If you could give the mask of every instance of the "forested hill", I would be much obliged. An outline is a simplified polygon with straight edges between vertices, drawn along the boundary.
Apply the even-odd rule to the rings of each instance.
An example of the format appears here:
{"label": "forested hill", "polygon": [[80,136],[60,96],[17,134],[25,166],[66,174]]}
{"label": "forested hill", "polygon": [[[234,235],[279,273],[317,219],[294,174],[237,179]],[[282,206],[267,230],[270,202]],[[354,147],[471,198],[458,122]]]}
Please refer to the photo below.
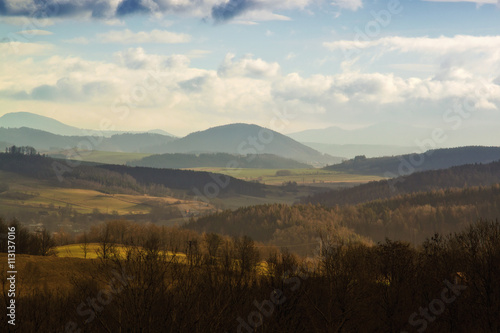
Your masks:
{"label": "forested hill", "polygon": [[415,173],[408,176],[368,183],[347,189],[331,191],[323,193],[319,193],[301,200],[302,203],[310,203],[328,206],[354,204],[380,199],[384,199],[407,193],[419,192],[452,188],[461,188],[469,186],[488,186],[493,184],[500,183],[500,161],[486,164],[471,164],[454,167],[442,170],[435,170]]}
{"label": "forested hill", "polygon": [[404,155],[387,157],[367,158],[360,156],[342,163],[325,167],[325,169],[329,170],[359,174],[363,174],[378,175],[392,178],[401,175],[407,175],[414,172],[449,168],[455,166],[477,163],[488,163],[500,160],[500,147],[469,146],[469,147],[450,148],[430,150],[420,154],[408,154]]}
{"label": "forested hill", "polygon": [[103,165],[79,164],[75,161],[58,160],[39,155],[29,155],[0,153],[0,170],[12,172],[42,180],[53,181],[55,185],[71,187],[84,187],[108,192],[133,191],[141,193],[149,190],[159,192],[163,188],[168,188],[192,191],[195,187],[203,194],[206,184],[215,184],[220,194],[230,193],[257,196],[265,196],[264,185],[247,182],[231,177],[205,172],[200,172],[185,170],[158,169],[139,167],[135,168],[115,165]]}
{"label": "forested hill", "polygon": [[386,237],[419,244],[436,233],[445,234],[459,231],[478,219],[487,219],[494,220],[500,217],[500,184],[487,187],[476,187],[461,189],[440,190],[402,195],[388,200],[377,200],[363,204],[333,207],[329,208],[315,205],[264,205],[241,208],[237,210],[221,212],[191,220],[185,227],[200,232],[214,232],[233,236],[248,235],[255,239],[265,243],[283,247],[289,247],[295,252],[303,254],[313,250],[313,245],[317,246],[319,235],[329,235],[335,238],[330,241],[340,240],[344,242],[383,242]]}
{"label": "forested hill", "polygon": [[189,190],[196,188],[202,193],[208,184],[210,188],[208,192],[216,191],[222,194],[230,193],[257,196],[265,196],[265,185],[257,183],[248,182],[228,176],[224,175],[207,172],[202,172],[189,170],[161,169],[142,167],[131,167],[119,165],[100,165],[96,168],[104,169],[125,175],[129,175],[142,184],[155,185],[161,185],[171,188]]}
{"label": "forested hill", "polygon": [[372,243],[368,238],[359,236],[350,229],[342,226],[336,214],[327,208],[310,205],[298,205],[290,206],[282,204],[268,204],[241,208],[234,211],[227,210],[192,220],[183,227],[200,232],[211,232],[233,236],[247,235],[253,239],[268,244],[284,247],[293,247],[293,251],[302,254],[310,253],[319,246],[318,237],[322,234],[331,234],[347,242],[357,242]]}
{"label": "forested hill", "polygon": [[138,160],[128,162],[127,165],[132,166],[138,166],[158,168],[184,168],[207,167],[255,168],[270,169],[290,169],[311,168],[310,165],[286,158],[271,154],[246,155],[246,156],[223,153],[216,153],[193,155],[195,154],[178,154],[165,154],[148,156]]}

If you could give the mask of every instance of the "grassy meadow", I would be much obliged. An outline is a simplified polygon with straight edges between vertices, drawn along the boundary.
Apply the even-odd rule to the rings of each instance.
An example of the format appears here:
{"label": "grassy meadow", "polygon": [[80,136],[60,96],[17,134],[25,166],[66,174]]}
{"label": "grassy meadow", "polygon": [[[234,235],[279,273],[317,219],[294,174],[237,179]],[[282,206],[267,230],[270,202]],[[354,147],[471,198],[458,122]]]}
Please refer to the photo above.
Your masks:
{"label": "grassy meadow", "polygon": [[[119,152],[103,151],[93,150],[91,151],[79,151],[79,160],[86,162],[92,162],[106,164],[117,164],[122,165],[129,161],[137,160],[153,155],[149,153],[139,153]],[[65,156],[65,151],[51,151],[46,154],[59,158]]]}
{"label": "grassy meadow", "polygon": [[281,185],[283,182],[294,181],[299,185],[312,185],[321,186],[321,184],[346,183],[350,183],[357,184],[372,181],[381,180],[383,177],[368,175],[358,175],[320,169],[288,169],[289,175],[277,175],[277,172],[284,169],[252,169],[230,168],[194,168],[191,170],[200,171],[204,171],[224,174],[247,181],[257,181],[269,185]]}

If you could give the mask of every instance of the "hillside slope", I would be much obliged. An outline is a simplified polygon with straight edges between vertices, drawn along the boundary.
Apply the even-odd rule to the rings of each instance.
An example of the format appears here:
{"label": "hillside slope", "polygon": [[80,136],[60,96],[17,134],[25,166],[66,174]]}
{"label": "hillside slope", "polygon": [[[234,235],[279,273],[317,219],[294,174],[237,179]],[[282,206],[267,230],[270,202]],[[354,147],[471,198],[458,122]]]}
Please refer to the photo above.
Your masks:
{"label": "hillside slope", "polygon": [[468,146],[470,147],[449,148],[430,150],[424,153],[416,154],[410,154],[388,157],[366,158],[363,156],[358,156],[353,159],[344,162],[340,164],[328,166],[324,169],[335,171],[362,174],[378,175],[390,178],[407,175],[414,172],[449,168],[455,166],[476,163],[489,163],[495,161],[500,160],[500,147]]}
{"label": "hillside slope", "polygon": [[0,153],[0,170],[12,172],[39,179],[52,181],[60,186],[73,186],[77,185],[84,188],[91,188],[111,193],[132,191],[138,193],[150,191],[160,191],[167,188],[191,191],[197,187],[202,193],[207,184],[215,184],[219,181],[223,182],[226,186],[218,186],[218,190],[221,195],[231,193],[255,196],[264,196],[264,185],[247,182],[228,176],[215,174],[207,172],[199,172],[187,170],[179,170],[130,167],[115,165],[82,165],[74,167],[63,160],[58,160],[38,155],[30,156],[25,155]]}
{"label": "hillside slope", "polygon": [[242,155],[255,154],[272,154],[310,164],[338,163],[342,159],[323,154],[288,137],[279,133],[256,125],[244,124],[239,123],[215,127],[203,131],[192,133],[185,137],[170,143],[165,147],[165,153],[214,153],[219,152]]}
{"label": "hillside slope", "polygon": [[165,154],[148,156],[139,160],[127,162],[128,166],[139,166],[159,168],[186,168],[209,167],[253,168],[266,169],[293,169],[310,168],[310,165],[293,160],[274,155],[268,154],[249,155],[245,156],[222,153],[201,154],[197,155],[191,154]]}
{"label": "hillside slope", "polygon": [[448,169],[440,170],[434,170],[414,173],[410,175],[376,182],[372,182],[347,189],[316,194],[312,196],[302,199],[301,202],[306,203],[318,204],[329,206],[355,204],[381,199],[391,198],[403,194],[418,192],[455,188],[462,188],[472,186],[489,186],[495,184],[500,183],[500,161],[487,164],[471,164],[453,167]]}

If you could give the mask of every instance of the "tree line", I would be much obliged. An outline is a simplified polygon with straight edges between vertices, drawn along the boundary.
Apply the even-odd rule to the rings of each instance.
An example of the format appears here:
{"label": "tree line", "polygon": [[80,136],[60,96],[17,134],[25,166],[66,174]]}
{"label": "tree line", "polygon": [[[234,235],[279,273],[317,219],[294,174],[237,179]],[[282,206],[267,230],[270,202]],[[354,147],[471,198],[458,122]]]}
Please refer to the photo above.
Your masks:
{"label": "tree line", "polygon": [[[123,256],[113,255],[87,261],[93,267],[74,276],[71,289],[65,291],[45,288],[36,289],[18,298],[16,331],[25,332],[284,332],[500,332],[500,222],[481,220],[458,232],[445,236],[437,234],[415,247],[406,242],[387,240],[374,245],[346,241],[332,234],[324,235],[315,258],[303,258],[286,251],[273,251],[264,256],[258,250],[255,243],[247,237],[229,239],[213,234],[200,235],[200,243],[186,243],[186,250],[198,248],[183,260],[167,254],[163,236],[155,227],[145,228],[140,246],[128,246]],[[6,326],[6,316],[1,316],[0,325],[12,333],[14,328]],[[118,236],[116,229],[111,234]]]}

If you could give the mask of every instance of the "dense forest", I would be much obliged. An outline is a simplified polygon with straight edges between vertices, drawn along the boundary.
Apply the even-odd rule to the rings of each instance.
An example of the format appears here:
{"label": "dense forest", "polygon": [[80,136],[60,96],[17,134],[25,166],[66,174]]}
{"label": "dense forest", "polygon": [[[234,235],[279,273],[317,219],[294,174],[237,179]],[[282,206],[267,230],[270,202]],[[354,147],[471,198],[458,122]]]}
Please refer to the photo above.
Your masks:
{"label": "dense forest", "polygon": [[137,166],[157,168],[183,168],[206,167],[250,168],[275,169],[289,169],[310,168],[310,165],[286,158],[270,154],[238,155],[222,153],[186,154],[177,153],[175,154],[165,154],[148,156],[138,160],[128,162],[127,165],[132,166]]}
{"label": "dense forest", "polygon": [[[0,327],[7,327],[6,332],[305,332],[496,332],[500,331],[500,222],[481,220],[455,233],[447,235],[437,234],[413,248],[406,242],[387,240],[372,246],[342,240],[333,233],[324,236],[316,256],[306,260],[287,251],[272,250],[264,254],[250,237],[227,238],[212,234],[198,234],[186,230],[162,228],[152,225],[140,226],[117,221],[96,227],[92,235],[81,235],[81,242],[86,236],[99,243],[98,259],[81,259],[55,258],[51,260],[36,260],[18,255],[18,265],[27,260],[23,269],[30,273],[18,280],[16,302],[16,327],[6,324],[8,317],[0,316]],[[42,272],[48,267],[58,267],[60,276],[72,276],[68,280],[46,282]],[[173,247],[172,239],[183,245],[185,256],[173,255],[165,251]],[[113,248],[123,241],[134,245],[125,246],[121,255]],[[56,266],[61,259],[72,269]],[[5,308],[7,296],[0,300]]]}
{"label": "dense forest", "polygon": [[334,233],[346,240],[360,242],[367,244],[371,243],[369,237],[362,237],[353,232],[353,230],[341,225],[341,221],[335,211],[312,205],[301,205],[291,206],[280,204],[269,204],[242,208],[232,211],[228,210],[195,219],[191,219],[189,223],[185,224],[183,228],[194,230],[198,232],[210,232],[232,236],[240,236],[247,235],[260,242],[281,247],[287,247],[300,254],[309,255],[318,247],[320,234]]}
{"label": "dense forest", "polygon": [[500,214],[500,184],[487,187],[475,187],[459,189],[440,190],[396,196],[391,199],[374,201],[356,205],[325,207],[311,204],[288,206],[279,204],[255,206],[217,213],[193,220],[184,227],[201,232],[214,232],[233,236],[248,235],[261,242],[281,246],[289,244],[300,245],[295,250],[303,255],[310,254],[311,244],[321,234],[325,234],[332,230],[342,234],[344,238],[368,243],[382,241],[387,237],[417,244],[436,233],[444,234],[457,231],[465,227],[472,221],[482,218],[496,219]]}
{"label": "dense forest", "polygon": [[381,199],[386,199],[403,194],[410,193],[455,188],[462,188],[470,186],[489,186],[500,182],[500,162],[494,162],[486,164],[471,164],[453,167],[443,170],[434,170],[422,172],[418,172],[410,175],[364,184],[351,188],[339,190],[333,190],[320,193],[301,199],[301,203],[310,203],[328,206],[355,204]]}
{"label": "dense forest", "polygon": [[359,174],[363,174],[378,175],[391,178],[399,176],[404,176],[414,172],[441,169],[446,169],[455,166],[476,163],[488,163],[500,160],[500,147],[471,146],[467,147],[434,149],[425,152],[398,156],[367,158],[364,156],[358,156],[342,163],[324,167],[329,170]]}

